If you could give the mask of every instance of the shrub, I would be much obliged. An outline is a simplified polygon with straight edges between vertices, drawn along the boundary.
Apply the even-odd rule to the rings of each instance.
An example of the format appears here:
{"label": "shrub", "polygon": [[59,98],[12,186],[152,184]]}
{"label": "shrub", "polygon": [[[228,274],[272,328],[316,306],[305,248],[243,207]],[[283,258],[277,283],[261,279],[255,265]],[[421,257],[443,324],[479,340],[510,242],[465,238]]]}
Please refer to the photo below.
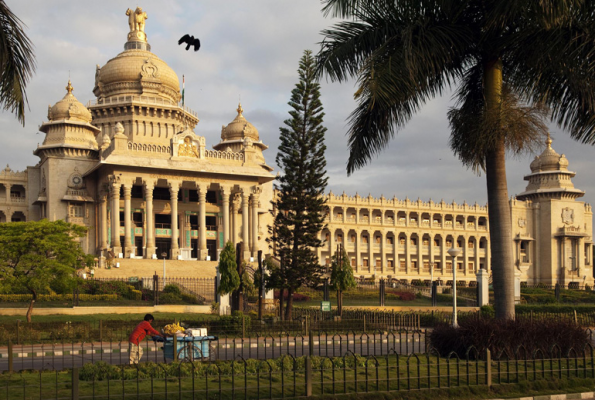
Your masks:
{"label": "shrub", "polygon": [[[293,301],[296,302],[301,302],[310,300],[310,297],[306,295],[299,293],[293,293]],[[274,298],[278,300],[280,297],[280,291],[275,291],[274,294]],[[284,301],[288,301],[288,292],[284,290]]]}
{"label": "shrub", "polygon": [[164,287],[163,292],[165,293],[169,293],[180,296],[182,294],[181,290],[179,286],[175,284],[168,284]]}
{"label": "shrub", "polygon": [[[551,319],[531,322],[526,320],[508,320],[504,321],[491,318],[483,318],[474,316],[459,319],[460,328],[454,328],[447,324],[438,324],[430,334],[430,340],[432,347],[436,349],[438,353],[445,356],[453,351],[460,357],[465,357],[466,351],[473,345],[480,355],[488,348],[491,352],[495,359],[504,352],[511,358],[517,354],[521,357],[531,355],[539,349],[543,354],[552,356],[565,355],[573,348],[580,355],[584,348],[589,342],[588,334],[583,328],[567,320],[556,321]],[[561,354],[552,354],[553,345],[557,345]]]}
{"label": "shrub", "polygon": [[176,294],[163,292],[159,296],[159,304],[177,304],[182,303],[182,297]]}

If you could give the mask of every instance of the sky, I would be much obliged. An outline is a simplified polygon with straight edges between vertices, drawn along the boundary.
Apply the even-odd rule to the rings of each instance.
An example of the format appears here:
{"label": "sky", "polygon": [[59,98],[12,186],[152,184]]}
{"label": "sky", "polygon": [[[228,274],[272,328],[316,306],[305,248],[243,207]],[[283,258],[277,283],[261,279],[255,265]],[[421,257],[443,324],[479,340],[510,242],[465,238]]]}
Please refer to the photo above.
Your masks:
{"label": "sky", "polygon": [[[323,17],[320,0],[208,0],[198,1],[146,0],[141,3],[127,3],[119,1],[6,0],[7,4],[26,26],[26,32],[34,45],[37,67],[35,75],[27,87],[29,106],[24,127],[8,112],[0,111],[0,165],[8,163],[13,170],[22,170],[39,162],[32,152],[44,139],[38,128],[47,118],[47,107],[62,99],[69,77],[74,88],[74,95],[84,104],[95,99],[92,92],[96,65],[102,66],[122,51],[129,29],[125,9],[141,6],[148,15],[145,29],[152,51],[177,73],[181,83],[183,74],[186,80],[185,103],[197,113],[200,121],[194,133],[206,137],[208,148],[220,141],[221,125],[226,125],[233,120],[240,100],[246,117],[259,131],[261,140],[270,147],[265,153],[267,163],[275,168],[279,129],[288,117],[290,93],[298,81],[297,67],[304,50],[319,51],[322,31],[338,21]],[[327,169],[330,191],[341,193],[428,200],[485,204],[487,200],[485,177],[463,166],[448,147],[449,131],[446,113],[454,104],[450,91],[428,102],[395,137],[384,151],[366,166],[348,177],[345,169],[348,156],[346,133],[348,117],[355,107],[353,82],[337,83],[322,79],[321,97],[325,112]],[[552,125],[553,149],[568,157],[570,170],[578,173],[573,180],[576,187],[587,192],[582,200],[595,204],[595,147],[574,142],[566,132]],[[522,177],[530,172],[529,165],[536,154],[527,154],[517,158],[509,157],[506,163],[509,195],[521,193],[527,185]],[[188,32],[202,41],[198,53],[177,45],[178,39]]]}

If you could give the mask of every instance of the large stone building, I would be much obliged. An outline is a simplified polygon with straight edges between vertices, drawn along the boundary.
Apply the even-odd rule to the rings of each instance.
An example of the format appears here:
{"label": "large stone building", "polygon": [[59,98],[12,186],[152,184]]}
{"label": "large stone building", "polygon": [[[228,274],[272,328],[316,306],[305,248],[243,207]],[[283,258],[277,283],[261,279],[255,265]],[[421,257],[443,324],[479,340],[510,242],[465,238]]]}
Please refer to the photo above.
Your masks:
{"label": "large stone building", "polygon": [[123,52],[96,69],[94,91],[96,99],[85,106],[76,99],[69,80],[64,98],[48,108],[48,121],[40,125],[46,139],[34,152],[40,159],[39,163],[23,172],[13,172],[8,167],[0,173],[0,181],[5,190],[0,196],[6,202],[0,206],[3,221],[37,220],[43,218],[51,220],[64,219],[90,228],[82,243],[84,250],[100,257],[134,257],[183,259],[216,260],[218,251],[227,240],[246,243],[244,257],[249,258],[267,247],[264,236],[270,215],[268,208],[272,194],[272,169],[266,163],[262,153],[268,147],[260,141],[258,130],[244,118],[241,104],[237,109],[237,115],[221,132],[221,141],[209,150],[204,139],[193,132],[199,120],[196,113],[181,105],[180,82],[175,72],[151,51],[144,29],[145,15],[139,7],[130,16],[130,30]]}
{"label": "large stone building", "polygon": [[[94,89],[95,99],[85,106],[74,97],[72,84],[68,82],[65,97],[48,108],[48,120],[39,127],[46,139],[34,152],[41,160],[21,173],[8,169],[0,171],[0,222],[46,219],[61,219],[90,227],[82,243],[84,250],[97,255],[101,264],[107,257],[140,258],[162,258],[215,261],[226,240],[245,243],[244,259],[254,257],[259,249],[267,252],[267,227],[273,221],[269,212],[274,177],[262,154],[268,148],[260,139],[258,130],[244,118],[242,107],[238,105],[236,117],[221,130],[221,142],[208,149],[204,138],[194,132],[199,120],[196,113],[180,105],[180,82],[175,72],[151,51],[144,29],[145,14],[139,9],[128,12],[130,28],[123,52],[96,69]],[[326,228],[320,234],[327,244],[318,251],[321,263],[328,262],[338,243],[343,242],[358,276],[383,276],[406,281],[439,279],[446,283],[452,274],[452,261],[446,250],[454,246],[463,250],[456,263],[459,279],[465,283],[473,282],[478,268],[490,269],[490,247],[487,207],[474,204],[453,204],[341,195],[328,194],[329,215]],[[576,200],[583,192],[573,187],[567,159],[554,151],[548,138],[546,151],[532,162],[526,191],[511,200],[516,272],[522,281],[530,283],[593,284],[592,255],[592,211],[590,206]]]}
{"label": "large stone building", "polygon": [[[487,206],[415,200],[417,201],[341,195],[329,193],[328,197],[329,215],[326,228],[321,232],[327,244],[318,251],[321,262],[328,263],[338,243],[343,243],[357,276],[382,276],[407,282],[415,280],[430,282],[432,277],[445,283],[452,281],[453,263],[447,251],[454,246],[462,250],[456,262],[457,279],[462,285],[474,282],[479,268],[490,270],[490,251],[488,213]],[[530,284],[544,283],[550,285],[557,283],[573,286],[593,285],[593,217],[591,205],[575,200],[585,192],[574,188],[571,179],[576,173],[569,171],[566,157],[555,152],[548,137],[545,151],[531,163],[531,174],[524,178],[529,181],[526,191],[511,199],[510,204],[512,215],[514,262],[516,275],[521,281]]]}

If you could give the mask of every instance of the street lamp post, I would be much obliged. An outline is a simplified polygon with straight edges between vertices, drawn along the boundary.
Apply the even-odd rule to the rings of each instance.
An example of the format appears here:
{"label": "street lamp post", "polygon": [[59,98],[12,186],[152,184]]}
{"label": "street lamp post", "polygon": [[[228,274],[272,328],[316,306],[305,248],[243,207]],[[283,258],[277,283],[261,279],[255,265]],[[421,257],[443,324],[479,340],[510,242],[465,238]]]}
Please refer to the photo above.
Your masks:
{"label": "street lamp post", "polygon": [[458,326],[457,315],[457,305],[456,282],[456,268],[457,270],[456,260],[457,256],[461,253],[460,249],[454,247],[448,250],[449,255],[452,257],[453,279],[453,317],[452,326],[456,329]]}
{"label": "street lamp post", "polygon": [[167,254],[166,252],[162,252],[161,254],[163,258],[163,286],[165,289],[166,283],[166,258]]}

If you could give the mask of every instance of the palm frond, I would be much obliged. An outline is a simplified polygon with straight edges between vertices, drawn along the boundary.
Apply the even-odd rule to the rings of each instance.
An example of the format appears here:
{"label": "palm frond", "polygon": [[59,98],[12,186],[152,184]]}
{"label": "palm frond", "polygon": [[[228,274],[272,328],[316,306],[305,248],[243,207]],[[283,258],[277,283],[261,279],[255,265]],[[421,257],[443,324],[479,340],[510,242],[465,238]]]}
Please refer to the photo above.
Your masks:
{"label": "palm frond", "polygon": [[4,109],[16,114],[19,121],[24,125],[25,121],[25,104],[28,103],[25,91],[25,87],[35,71],[35,59],[32,48],[32,44],[23,29],[22,23],[19,18],[14,15],[3,0],[0,0],[0,103]]}

